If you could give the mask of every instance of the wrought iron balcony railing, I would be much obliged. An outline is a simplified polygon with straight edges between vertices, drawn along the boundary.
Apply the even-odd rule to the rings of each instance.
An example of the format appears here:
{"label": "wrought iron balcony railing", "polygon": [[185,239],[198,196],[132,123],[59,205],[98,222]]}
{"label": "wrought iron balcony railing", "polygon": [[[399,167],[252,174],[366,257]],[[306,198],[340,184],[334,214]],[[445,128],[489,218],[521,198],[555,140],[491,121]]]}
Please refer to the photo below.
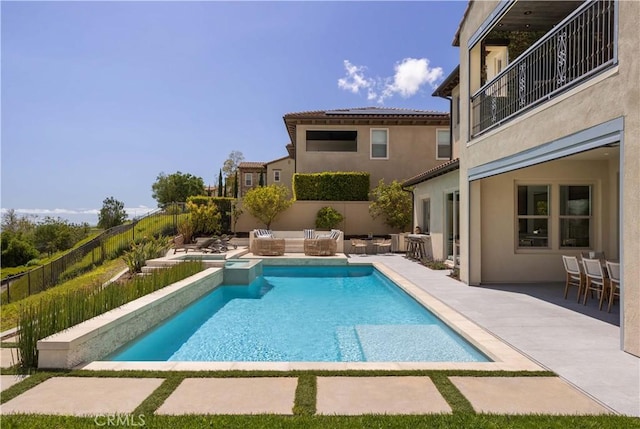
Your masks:
{"label": "wrought iron balcony railing", "polygon": [[471,97],[472,124],[471,135],[475,137],[515,117],[525,111],[551,98],[607,68],[614,66],[617,62],[617,7],[614,0],[596,0],[585,3],[528,49],[523,54]]}

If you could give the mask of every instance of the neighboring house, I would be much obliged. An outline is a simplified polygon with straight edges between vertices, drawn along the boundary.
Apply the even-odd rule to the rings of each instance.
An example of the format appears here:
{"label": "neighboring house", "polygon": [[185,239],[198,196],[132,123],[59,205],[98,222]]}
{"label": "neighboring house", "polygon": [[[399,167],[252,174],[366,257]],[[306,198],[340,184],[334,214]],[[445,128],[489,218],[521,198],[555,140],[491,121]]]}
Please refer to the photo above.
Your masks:
{"label": "neighboring house", "polygon": [[266,185],[266,164],[262,162],[241,162],[238,166],[239,196],[242,197],[252,188],[259,186],[260,182],[260,177],[262,174],[264,184]]}
{"label": "neighboring house", "polygon": [[241,162],[238,167],[238,172],[240,184],[239,191],[241,197],[245,195],[247,191],[260,185],[260,174],[263,178],[263,183],[265,186],[275,184],[284,186],[291,190],[293,171],[294,173],[294,160],[288,156],[287,156],[268,162]]}
{"label": "neighboring house", "polygon": [[371,174],[371,188],[376,187],[380,179],[384,179],[386,184],[396,180],[401,181],[424,171],[425,167],[431,168],[449,160],[451,153],[449,134],[449,114],[429,111],[369,107],[368,108],[288,113],[283,118],[292,143],[286,147],[294,161],[295,173],[337,172],[365,171]]}
{"label": "neighboring house", "polygon": [[269,185],[275,184],[284,186],[291,190],[292,188],[292,179],[295,169],[294,161],[291,157],[287,156],[271,161],[265,163],[266,173],[266,184]]}
{"label": "neighboring house", "polygon": [[459,162],[458,156],[459,150],[460,123],[459,118],[459,68],[457,68],[443,81],[433,94],[450,100],[451,108],[451,121],[450,134],[452,138],[451,153],[453,159],[414,176],[403,182],[403,187],[413,187],[413,209],[414,227],[419,226],[424,234],[430,234],[431,254],[435,260],[443,260],[450,261],[451,265],[457,265],[459,258]]}
{"label": "neighboring house", "polygon": [[607,259],[619,259],[622,265],[621,342],[624,351],[640,356],[640,224],[637,220],[640,207],[640,66],[638,60],[640,41],[637,22],[640,12],[640,2],[602,0],[585,2],[529,1],[471,1],[453,41],[460,49],[459,89],[460,101],[459,183],[460,209],[460,278],[468,284],[563,281],[565,276],[560,255],[578,255],[584,250],[604,251]]}

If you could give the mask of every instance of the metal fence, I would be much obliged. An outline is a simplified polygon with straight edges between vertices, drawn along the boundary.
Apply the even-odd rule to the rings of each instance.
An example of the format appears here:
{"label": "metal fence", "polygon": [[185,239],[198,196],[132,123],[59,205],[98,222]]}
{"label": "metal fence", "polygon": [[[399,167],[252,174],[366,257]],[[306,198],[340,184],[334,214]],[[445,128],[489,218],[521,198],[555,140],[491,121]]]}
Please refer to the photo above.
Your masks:
{"label": "metal fence", "polygon": [[157,209],[140,218],[136,219],[129,223],[111,228],[79,247],[44,265],[27,272],[8,277],[1,281],[0,302],[4,304],[24,298],[32,294],[40,292],[85,272],[100,264],[106,260],[115,258],[130,248],[131,243],[146,236],[173,235],[177,232],[178,217],[185,211],[184,204],[177,203],[161,209]]}
{"label": "metal fence", "polygon": [[617,62],[616,49],[617,42],[615,29],[617,9],[614,0],[598,0],[585,3],[561,23],[539,40],[491,81],[482,87],[472,98],[472,135],[476,136],[508,120],[522,112],[587,79],[604,69],[612,66]]}

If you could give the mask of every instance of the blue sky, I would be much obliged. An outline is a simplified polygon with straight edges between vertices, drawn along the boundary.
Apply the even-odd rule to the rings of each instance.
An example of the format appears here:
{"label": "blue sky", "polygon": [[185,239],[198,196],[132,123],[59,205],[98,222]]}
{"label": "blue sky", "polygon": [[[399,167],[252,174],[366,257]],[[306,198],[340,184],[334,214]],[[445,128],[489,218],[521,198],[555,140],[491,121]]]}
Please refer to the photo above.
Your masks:
{"label": "blue sky", "polygon": [[1,145],[1,207],[36,213],[67,217],[75,212],[95,212],[110,195],[123,202],[133,215],[135,207],[156,207],[150,189],[158,174],[180,171],[202,177],[206,184],[216,184],[219,169],[232,150],[242,151],[246,161],[267,161],[285,156],[288,139],[282,116],[288,112],[370,106],[378,106],[448,111],[448,102],[431,96],[434,88],[458,63],[458,49],[450,45],[465,8],[466,1],[377,2],[1,2]]}

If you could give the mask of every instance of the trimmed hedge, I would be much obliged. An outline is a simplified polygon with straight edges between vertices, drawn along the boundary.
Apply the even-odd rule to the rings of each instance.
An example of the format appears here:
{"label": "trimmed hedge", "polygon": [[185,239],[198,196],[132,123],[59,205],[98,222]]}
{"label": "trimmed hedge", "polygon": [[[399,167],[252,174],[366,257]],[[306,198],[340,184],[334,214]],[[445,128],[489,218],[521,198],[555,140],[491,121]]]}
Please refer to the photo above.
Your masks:
{"label": "trimmed hedge", "polygon": [[296,173],[293,177],[293,187],[294,195],[296,200],[322,201],[369,201],[370,179],[370,174],[367,172],[324,172],[322,173]]}

